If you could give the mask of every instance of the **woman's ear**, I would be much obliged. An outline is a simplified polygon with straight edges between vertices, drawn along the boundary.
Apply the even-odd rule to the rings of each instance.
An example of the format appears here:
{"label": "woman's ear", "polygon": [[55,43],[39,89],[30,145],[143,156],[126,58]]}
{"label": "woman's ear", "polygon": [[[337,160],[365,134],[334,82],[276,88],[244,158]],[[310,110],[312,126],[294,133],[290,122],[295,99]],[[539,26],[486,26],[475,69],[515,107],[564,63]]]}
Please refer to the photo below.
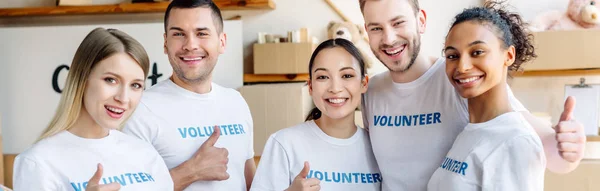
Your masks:
{"label": "woman's ear", "polygon": [[361,84],[361,93],[366,93],[367,89],[368,91],[368,86],[369,76],[367,75],[362,79]]}
{"label": "woman's ear", "polygon": [[505,64],[503,64],[507,67],[511,66],[514,62],[516,58],[516,49],[515,47],[511,45],[507,50]]}
{"label": "woman's ear", "polygon": [[313,93],[312,88],[312,84],[310,78],[307,82],[307,83],[309,90],[309,95],[312,96],[312,91]]}

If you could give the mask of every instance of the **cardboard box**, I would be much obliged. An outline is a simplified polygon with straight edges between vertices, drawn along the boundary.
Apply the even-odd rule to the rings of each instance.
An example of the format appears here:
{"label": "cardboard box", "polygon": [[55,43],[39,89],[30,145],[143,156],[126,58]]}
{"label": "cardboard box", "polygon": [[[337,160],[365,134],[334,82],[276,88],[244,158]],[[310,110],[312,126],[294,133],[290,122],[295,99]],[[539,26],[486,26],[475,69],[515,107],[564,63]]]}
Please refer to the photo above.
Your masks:
{"label": "cardboard box", "polygon": [[75,6],[88,5],[92,5],[92,0],[57,0],[57,5],[60,6]]}
{"label": "cardboard box", "polygon": [[525,70],[531,71],[536,70],[556,70],[575,69],[600,68],[600,31],[596,30],[582,30],[578,31],[547,31],[534,33],[535,49],[538,56],[533,62],[527,63],[524,66]]}
{"label": "cardboard box", "polygon": [[267,43],[263,44],[254,44],[253,48],[254,54],[254,74],[304,74],[308,73],[308,67],[311,55],[316,47],[316,45],[312,43]]}
{"label": "cardboard box", "polygon": [[261,155],[265,144],[270,135],[281,129],[293,126],[302,123],[314,105],[308,91],[308,87],[303,83],[285,83],[281,84],[266,84],[243,86],[239,91],[248,104],[253,117],[254,127],[254,148],[256,157]]}
{"label": "cardboard box", "polygon": [[569,173],[565,174],[557,174],[547,171],[546,170],[545,177],[545,181],[544,190],[547,191],[596,191],[600,190],[600,181],[597,180],[600,179],[600,160],[587,160],[583,159],[577,169]]}

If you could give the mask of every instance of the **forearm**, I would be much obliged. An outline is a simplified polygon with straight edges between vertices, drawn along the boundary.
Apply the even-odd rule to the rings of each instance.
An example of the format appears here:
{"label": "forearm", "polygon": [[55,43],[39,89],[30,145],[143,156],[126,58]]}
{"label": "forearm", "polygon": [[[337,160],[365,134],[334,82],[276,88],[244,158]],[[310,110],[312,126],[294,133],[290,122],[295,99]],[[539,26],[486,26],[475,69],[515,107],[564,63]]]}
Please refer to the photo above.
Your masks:
{"label": "forearm", "polygon": [[194,182],[200,180],[200,177],[197,177],[187,166],[187,161],[174,168],[170,169],[170,174],[173,180],[174,186],[174,190],[177,191],[182,191]]}

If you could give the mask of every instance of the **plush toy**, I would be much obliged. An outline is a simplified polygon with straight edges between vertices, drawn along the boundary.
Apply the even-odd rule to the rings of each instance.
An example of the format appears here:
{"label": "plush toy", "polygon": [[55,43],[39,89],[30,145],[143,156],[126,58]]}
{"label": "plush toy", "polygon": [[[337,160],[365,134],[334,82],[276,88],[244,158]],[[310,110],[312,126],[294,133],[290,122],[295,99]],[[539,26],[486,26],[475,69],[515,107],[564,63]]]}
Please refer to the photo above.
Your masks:
{"label": "plush toy", "polygon": [[586,29],[600,29],[600,0],[570,0],[566,14],[558,11],[552,11],[543,13],[534,19],[530,28],[532,31],[561,30]]}
{"label": "plush toy", "polygon": [[367,72],[370,76],[381,72],[386,70],[386,69],[373,54],[370,49],[369,45],[365,37],[365,33],[363,27],[359,25],[354,24],[350,22],[341,22],[331,21],[328,26],[327,29],[329,39],[338,38],[342,38],[351,41],[358,48],[362,55],[365,60],[365,67],[367,68]]}

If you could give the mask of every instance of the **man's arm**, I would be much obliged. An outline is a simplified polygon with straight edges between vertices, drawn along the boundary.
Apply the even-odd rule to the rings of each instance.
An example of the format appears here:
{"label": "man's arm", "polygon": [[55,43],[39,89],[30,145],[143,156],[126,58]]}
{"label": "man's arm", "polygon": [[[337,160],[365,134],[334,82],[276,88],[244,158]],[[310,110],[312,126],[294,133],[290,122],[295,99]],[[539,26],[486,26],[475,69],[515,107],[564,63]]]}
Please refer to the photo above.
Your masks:
{"label": "man's arm", "polygon": [[535,130],[544,145],[544,149],[547,160],[547,169],[555,173],[567,173],[573,171],[579,164],[583,157],[585,148],[586,138],[583,125],[571,118],[575,104],[575,100],[573,97],[569,97],[565,102],[565,108],[555,129],[553,129],[551,124],[540,119],[527,112],[523,111],[521,112],[524,117]]}
{"label": "man's arm", "polygon": [[256,165],[253,157],[252,159],[248,159],[245,163],[245,169],[244,171],[247,188],[247,190],[250,190],[251,186],[256,170]]}

